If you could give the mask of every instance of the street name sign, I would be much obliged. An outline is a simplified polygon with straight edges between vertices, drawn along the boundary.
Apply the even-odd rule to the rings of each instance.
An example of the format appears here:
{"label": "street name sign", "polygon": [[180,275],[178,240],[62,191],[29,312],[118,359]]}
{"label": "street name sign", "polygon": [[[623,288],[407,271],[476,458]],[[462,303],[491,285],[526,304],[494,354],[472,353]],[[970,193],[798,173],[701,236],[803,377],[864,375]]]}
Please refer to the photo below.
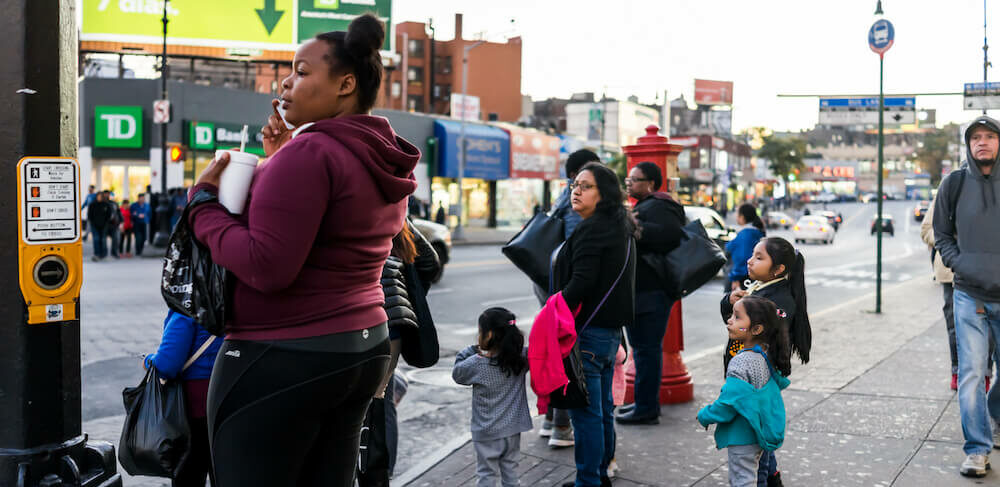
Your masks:
{"label": "street name sign", "polygon": [[965,83],[963,88],[963,108],[967,110],[996,109],[1000,108],[1000,82],[992,82],[984,83],[981,82],[977,83]]}
{"label": "street name sign", "polygon": [[[819,124],[840,126],[851,125],[873,125],[878,124],[878,115],[879,97],[862,97],[860,98],[821,98],[819,110]],[[885,123],[889,125],[900,125],[916,123],[915,97],[890,97],[884,99]]]}

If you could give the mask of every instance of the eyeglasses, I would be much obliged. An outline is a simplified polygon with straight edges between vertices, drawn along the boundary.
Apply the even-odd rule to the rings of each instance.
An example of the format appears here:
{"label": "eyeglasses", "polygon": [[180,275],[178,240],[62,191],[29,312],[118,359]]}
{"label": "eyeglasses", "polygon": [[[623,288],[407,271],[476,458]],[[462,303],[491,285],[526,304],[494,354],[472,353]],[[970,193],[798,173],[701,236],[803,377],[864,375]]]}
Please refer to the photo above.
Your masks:
{"label": "eyeglasses", "polygon": [[587,183],[578,183],[574,182],[569,185],[571,191],[575,191],[578,187],[582,191],[589,191],[597,186]]}
{"label": "eyeglasses", "polygon": [[626,185],[627,184],[639,182],[648,182],[653,180],[646,178],[634,178],[629,177],[625,178],[625,180]]}

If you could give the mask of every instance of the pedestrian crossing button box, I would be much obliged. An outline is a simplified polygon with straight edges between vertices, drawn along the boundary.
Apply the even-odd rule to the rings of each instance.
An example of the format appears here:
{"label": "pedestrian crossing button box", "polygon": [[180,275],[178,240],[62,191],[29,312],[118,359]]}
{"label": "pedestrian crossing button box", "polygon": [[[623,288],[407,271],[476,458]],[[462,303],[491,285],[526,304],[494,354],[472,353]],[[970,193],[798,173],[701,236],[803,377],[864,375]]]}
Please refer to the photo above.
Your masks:
{"label": "pedestrian crossing button box", "polygon": [[19,283],[27,313],[27,324],[38,324],[79,320],[79,295],[82,283],[81,204],[79,186],[79,168],[75,159],[55,157],[25,157],[19,161],[17,168],[18,217],[18,257]]}

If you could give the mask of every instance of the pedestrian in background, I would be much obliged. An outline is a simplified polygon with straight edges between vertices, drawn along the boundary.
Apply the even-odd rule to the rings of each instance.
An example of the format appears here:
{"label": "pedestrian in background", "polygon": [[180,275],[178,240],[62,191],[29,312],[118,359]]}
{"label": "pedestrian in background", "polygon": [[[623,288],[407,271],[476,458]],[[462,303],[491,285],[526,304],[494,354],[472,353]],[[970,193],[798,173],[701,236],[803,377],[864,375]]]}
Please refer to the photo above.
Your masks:
{"label": "pedestrian in background", "polygon": [[773,452],[783,444],[786,419],[784,404],[780,392],[789,385],[790,361],[791,352],[787,330],[781,320],[787,315],[767,299],[756,296],[746,296],[737,301],[727,322],[727,331],[730,339],[744,343],[745,347],[728,363],[725,382],[717,400],[698,411],[698,422],[707,429],[710,424],[718,424],[714,435],[717,449],[727,448],[730,487],[750,487],[759,485],[758,465],[765,452]]}
{"label": "pedestrian in background", "polygon": [[998,241],[1000,237],[1000,204],[997,200],[1000,184],[1000,123],[986,115],[974,119],[965,132],[968,162],[959,169],[950,173],[940,184],[934,208],[933,228],[935,244],[944,265],[954,272],[953,303],[958,359],[958,397],[966,457],[959,469],[963,476],[984,477],[990,469],[989,453],[1000,441],[1000,388],[994,387],[988,397],[985,388],[985,379],[989,365],[989,337],[1000,337],[1000,260],[996,259]]}
{"label": "pedestrian in background", "polygon": [[477,487],[495,487],[499,478],[504,487],[520,485],[517,469],[520,455],[520,434],[533,429],[527,402],[525,378],[528,368],[523,334],[517,327],[515,315],[505,308],[496,307],[485,310],[478,319],[478,342],[457,353],[452,375],[457,384],[473,386],[471,424],[472,438],[477,458]]}
{"label": "pedestrian in background", "polygon": [[[811,325],[808,317],[804,259],[787,240],[779,237],[767,237],[760,241],[747,261],[748,275],[753,282],[746,290],[736,289],[725,295],[720,304],[722,319],[728,322],[733,313],[733,307],[741,298],[751,295],[768,299],[784,312],[782,319],[790,337],[791,350],[797,355],[803,364],[809,361],[812,340]],[[760,457],[758,485],[771,487],[783,485],[775,454],[771,451]],[[728,371],[729,363],[746,345],[730,336],[724,354],[724,371]],[[791,373],[790,365],[786,375]]]}
{"label": "pedestrian in background", "polygon": [[[582,167],[591,162],[600,162],[600,158],[592,151],[585,149],[580,149],[570,154],[565,162],[564,167],[568,180],[566,187],[553,205],[552,216],[563,220],[563,231],[564,239],[569,239],[576,227],[582,220],[579,214],[574,211],[571,203],[573,182]],[[569,410],[550,407],[546,410],[538,436],[549,438],[548,445],[552,448],[562,448],[574,446],[574,434],[569,413]],[[540,305],[544,306],[546,301],[553,290],[547,290],[533,284],[533,289]]]}
{"label": "pedestrian in background", "polygon": [[737,221],[741,227],[735,238],[726,244],[725,252],[730,256],[731,268],[728,274],[728,281],[727,286],[730,291],[745,287],[744,282],[748,279],[747,262],[753,252],[754,248],[760,240],[766,236],[765,226],[753,204],[745,203],[738,208]]}
{"label": "pedestrian in background", "polygon": [[[368,13],[352,20],[347,31],[322,33],[298,47],[289,76],[283,80],[281,100],[273,100],[273,112],[262,132],[267,161],[256,168],[244,213],[235,216],[215,201],[196,206],[189,216],[195,238],[210,250],[214,263],[231,271],[232,298],[227,304],[226,338],[210,384],[208,413],[216,481],[219,486],[278,485],[348,487],[354,482],[364,415],[384,376],[390,360],[389,335],[380,278],[395,235],[403,229],[408,197],[417,188],[413,172],[421,155],[418,149],[397,135],[386,118],[369,115],[380,90],[383,71],[379,51],[386,37],[383,23]],[[225,152],[205,169],[192,193],[217,194],[220,175],[230,161]],[[279,104],[285,108],[284,118],[278,111]]]}
{"label": "pedestrian in background", "polygon": [[81,206],[82,232],[82,241],[86,242],[89,234],[89,230],[88,219],[89,221],[88,206],[96,200],[95,185],[89,185],[88,192]]}
{"label": "pedestrian in background", "polygon": [[[165,320],[161,342],[156,352],[145,357],[143,361],[144,368],[155,367],[161,378],[182,381],[183,385],[186,412],[191,430],[191,445],[187,458],[171,482],[171,487],[205,487],[206,477],[211,478],[211,485],[216,485],[212,474],[206,409],[210,377],[222,342],[188,317],[170,310]],[[200,349],[201,353],[193,363],[186,364]]]}
{"label": "pedestrian in background", "polygon": [[106,226],[106,237],[110,239],[111,243],[110,249],[112,258],[116,259],[120,259],[120,233],[119,229],[122,219],[119,205],[114,201],[114,194],[109,191],[104,191],[105,197],[105,201],[109,207],[110,216]]}
{"label": "pedestrian in background", "polygon": [[636,226],[624,204],[624,195],[615,172],[600,163],[589,163],[581,169],[572,186],[571,205],[583,219],[559,251],[553,271],[555,288],[561,290],[569,309],[581,308],[576,315],[577,345],[583,357],[583,366],[589,405],[570,410],[575,440],[576,482],[564,484],[580,487],[610,485],[607,470],[615,450],[614,412],[612,382],[616,353],[622,339],[622,328],[633,325],[635,298],[634,291],[636,256],[634,237]]}
{"label": "pedestrian in background", "polygon": [[138,194],[137,201],[129,206],[129,211],[132,222],[135,239],[135,255],[141,257],[147,237],[147,230],[150,219],[150,206],[145,200],[145,194]]}
{"label": "pedestrian in background", "polygon": [[647,254],[666,254],[675,249],[680,243],[686,218],[682,206],[667,193],[659,191],[663,180],[662,172],[657,165],[651,162],[641,162],[632,169],[625,181],[628,195],[637,200],[633,211],[640,230],[636,243],[639,258],[636,264],[635,291],[635,319],[631,326],[625,327],[635,366],[634,404],[622,408],[622,413],[615,420],[622,424],[658,424],[660,413],[660,387],[662,371],[662,345],[673,300],[665,291],[665,283],[660,280],[655,271],[642,257]]}
{"label": "pedestrian in background", "polygon": [[435,217],[435,222],[439,224],[446,225],[446,215],[443,203],[439,203],[439,206],[436,212]]}
{"label": "pedestrian in background", "polygon": [[112,217],[112,211],[111,207],[106,200],[107,195],[104,191],[96,194],[95,198],[88,206],[87,211],[94,252],[92,260],[96,262],[106,257],[108,252],[107,245],[108,227]]}
{"label": "pedestrian in background", "polygon": [[[920,227],[921,237],[931,251],[931,257],[935,280],[942,285],[944,302],[942,310],[944,315],[948,336],[951,365],[951,378],[950,387],[953,391],[958,389],[958,357],[953,306],[954,280],[954,273],[943,264],[940,253],[934,248],[933,213],[936,202],[936,196],[927,211]],[[995,353],[995,339],[991,331],[989,354],[989,361],[986,371],[985,388],[989,391]]]}
{"label": "pedestrian in background", "polygon": [[119,210],[121,222],[120,229],[120,248],[124,257],[132,257],[133,222],[132,221],[130,207],[130,203],[128,199],[124,199]]}

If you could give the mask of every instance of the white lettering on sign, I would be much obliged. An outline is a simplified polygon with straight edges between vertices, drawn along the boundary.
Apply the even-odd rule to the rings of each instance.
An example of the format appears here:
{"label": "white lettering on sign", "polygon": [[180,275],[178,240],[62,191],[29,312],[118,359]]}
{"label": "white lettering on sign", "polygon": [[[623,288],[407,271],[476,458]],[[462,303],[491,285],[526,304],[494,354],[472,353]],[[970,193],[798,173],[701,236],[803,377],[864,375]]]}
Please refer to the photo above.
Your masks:
{"label": "white lettering on sign", "polygon": [[135,118],[133,116],[121,114],[103,114],[99,117],[103,120],[107,121],[108,134],[107,132],[108,139],[121,139],[125,140],[130,139],[135,136],[137,125]]}
{"label": "white lettering on sign", "polygon": [[[124,13],[162,15],[164,8],[164,0],[118,0],[117,5],[119,10]],[[97,10],[100,12],[106,11],[112,0],[100,0]],[[167,7],[168,14],[172,16],[179,16],[179,11],[168,2]]]}
{"label": "white lettering on sign", "polygon": [[21,197],[19,202],[20,222],[23,241],[28,244],[63,243],[77,242],[80,235],[80,206],[78,180],[78,167],[73,159],[64,158],[25,158],[20,161],[18,171]]}
{"label": "white lettering on sign", "polygon": [[213,143],[213,136],[211,127],[203,126],[195,126],[195,144],[200,146],[204,146],[209,145]]}

